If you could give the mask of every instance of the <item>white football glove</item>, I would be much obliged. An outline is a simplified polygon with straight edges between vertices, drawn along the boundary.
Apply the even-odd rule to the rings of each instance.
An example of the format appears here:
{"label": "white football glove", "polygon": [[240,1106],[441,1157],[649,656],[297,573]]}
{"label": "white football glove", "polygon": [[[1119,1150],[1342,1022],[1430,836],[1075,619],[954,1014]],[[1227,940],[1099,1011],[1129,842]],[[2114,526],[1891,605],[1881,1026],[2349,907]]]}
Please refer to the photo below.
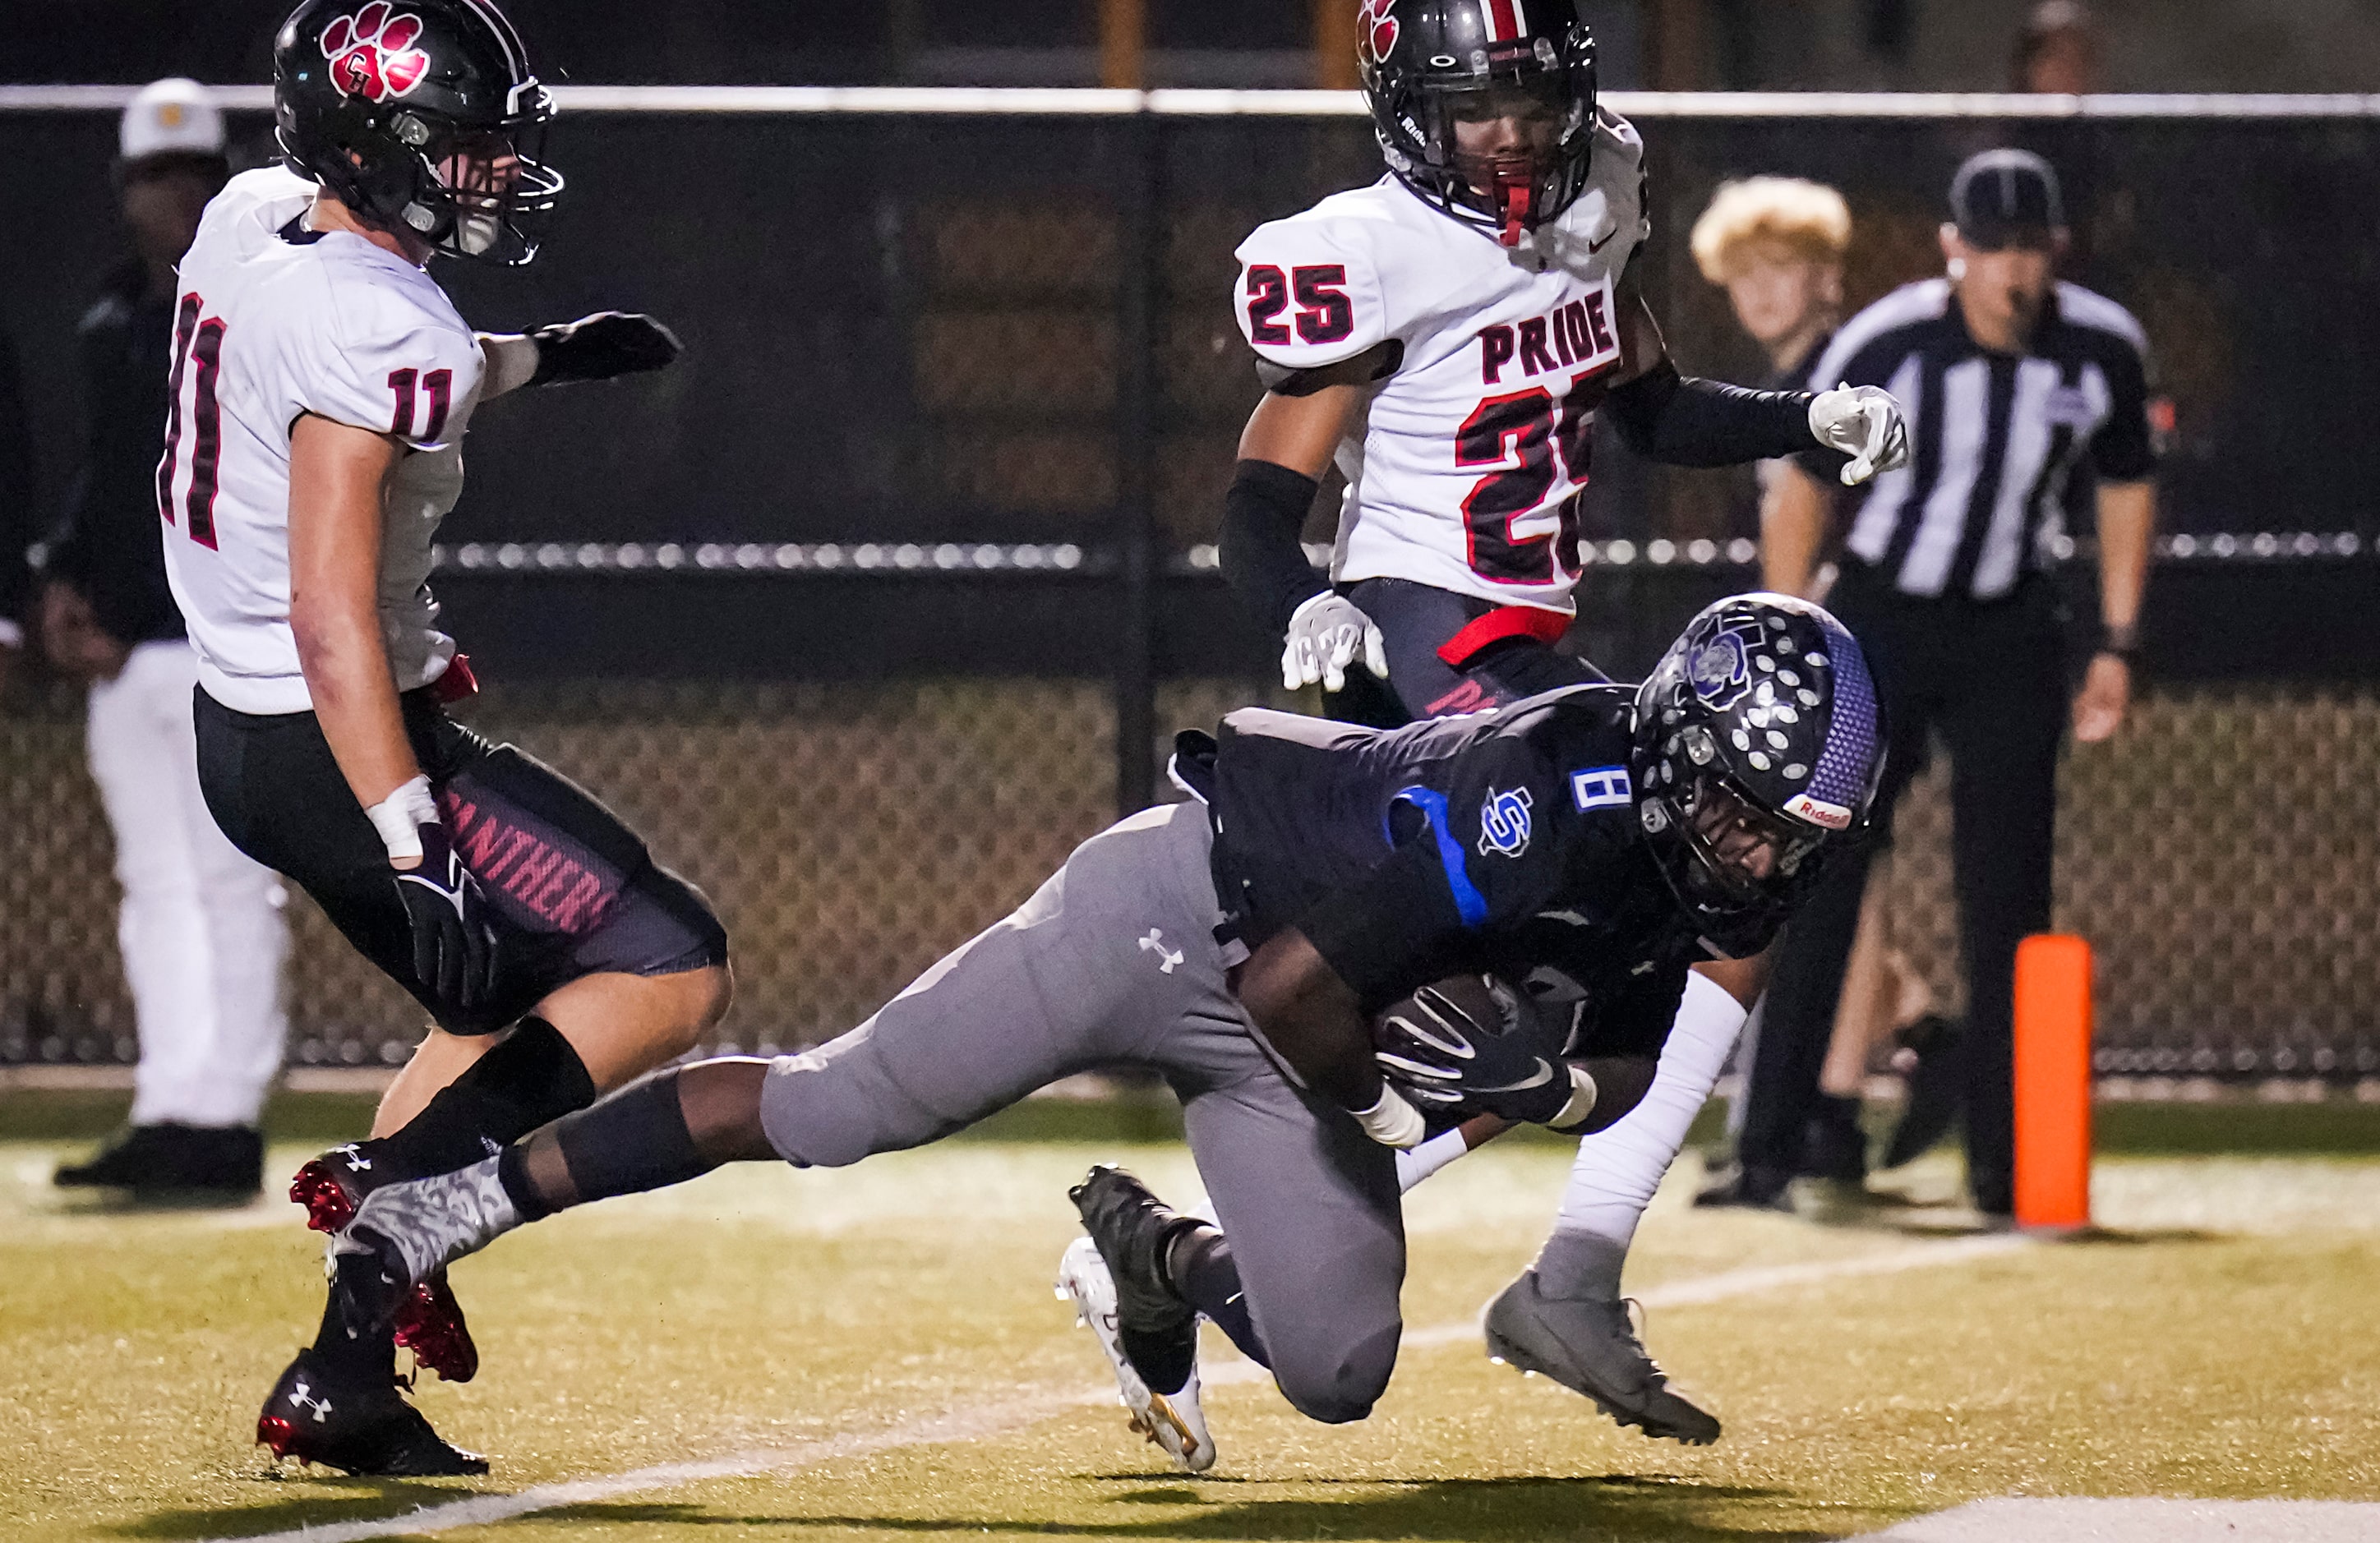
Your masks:
{"label": "white football glove", "polygon": [[1844,486],[1856,486],[1881,473],[1905,465],[1909,458],[1908,429],[1902,407],[1889,393],[1876,386],[1840,384],[1836,389],[1817,394],[1808,409],[1811,432],[1820,444],[1852,456],[1840,475]]}
{"label": "white football glove", "polygon": [[1300,603],[1290,620],[1282,662],[1284,686],[1292,691],[1319,682],[1327,692],[1337,692],[1344,687],[1347,669],[1358,658],[1378,679],[1387,680],[1389,670],[1382,634],[1375,623],[1354,604],[1331,591],[1321,592]]}

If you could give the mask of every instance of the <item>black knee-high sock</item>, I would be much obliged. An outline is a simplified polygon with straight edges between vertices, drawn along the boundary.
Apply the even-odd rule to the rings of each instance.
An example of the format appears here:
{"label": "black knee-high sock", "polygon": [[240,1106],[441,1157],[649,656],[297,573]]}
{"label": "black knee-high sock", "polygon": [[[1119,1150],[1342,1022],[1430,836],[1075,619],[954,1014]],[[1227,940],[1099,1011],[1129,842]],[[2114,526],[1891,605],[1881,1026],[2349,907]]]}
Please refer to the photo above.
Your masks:
{"label": "black knee-high sock", "polygon": [[565,1208],[608,1197],[656,1189],[700,1176],[730,1160],[773,1158],[759,1124],[759,1097],[769,1063],[750,1058],[721,1058],[658,1074],[568,1116],[502,1154],[497,1177],[523,1218],[531,1221]]}
{"label": "black knee-high sock", "polygon": [[373,1164],[376,1182],[426,1177],[459,1170],[493,1154],[535,1129],[593,1102],[598,1092],[578,1053],[552,1025],[534,1016],[523,1019],[511,1035],[436,1095],[412,1121],[391,1136],[360,1144],[359,1149]]}
{"label": "black knee-high sock", "polygon": [[[551,1024],[532,1016],[433,1098],[415,1119],[391,1136],[358,1144],[358,1154],[372,1164],[368,1172],[379,1183],[434,1175],[466,1167],[562,1115],[589,1106],[597,1095],[591,1078],[577,1051]],[[315,1343],[315,1351],[341,1373],[358,1378],[394,1374],[395,1348],[389,1331],[351,1335],[339,1297],[330,1294]]]}
{"label": "black knee-high sock", "polygon": [[1200,1221],[1177,1235],[1167,1252],[1167,1273],[1178,1294],[1220,1327],[1245,1355],[1269,1370],[1269,1358],[1249,1316],[1236,1265],[1223,1232]]}

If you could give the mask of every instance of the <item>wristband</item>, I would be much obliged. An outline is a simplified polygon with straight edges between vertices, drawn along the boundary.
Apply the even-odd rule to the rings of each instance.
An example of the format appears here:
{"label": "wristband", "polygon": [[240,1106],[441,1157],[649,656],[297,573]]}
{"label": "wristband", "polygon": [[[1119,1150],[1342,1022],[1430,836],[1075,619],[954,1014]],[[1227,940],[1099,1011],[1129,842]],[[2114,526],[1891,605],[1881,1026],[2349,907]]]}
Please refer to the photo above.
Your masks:
{"label": "wristband", "polygon": [[2139,651],[2138,628],[2136,624],[2116,626],[2102,622],[2096,653],[2114,655],[2129,664],[2134,661]]}
{"label": "wristband", "polygon": [[418,773],[381,802],[364,810],[382,840],[392,863],[406,859],[419,860],[424,855],[419,827],[440,822],[440,817],[428,777]]}
{"label": "wristband", "polygon": [[1585,1067],[1573,1063],[1568,1064],[1572,1087],[1571,1097],[1560,1112],[1545,1124],[1557,1132],[1569,1132],[1585,1123],[1594,1111],[1599,1095],[1597,1085]]}
{"label": "wristband", "polygon": [[1351,1112],[1369,1137],[1379,1144],[1402,1149],[1416,1147],[1427,1137],[1426,1121],[1418,1109],[1384,1082],[1380,1099],[1367,1110]]}

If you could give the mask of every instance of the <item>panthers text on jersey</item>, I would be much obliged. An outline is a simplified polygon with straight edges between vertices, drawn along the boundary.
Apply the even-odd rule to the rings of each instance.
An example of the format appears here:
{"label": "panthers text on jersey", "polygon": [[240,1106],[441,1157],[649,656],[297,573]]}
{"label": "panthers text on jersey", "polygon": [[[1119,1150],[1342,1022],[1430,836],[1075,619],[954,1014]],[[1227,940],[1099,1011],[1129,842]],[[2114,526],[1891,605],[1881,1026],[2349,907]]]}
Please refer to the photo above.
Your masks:
{"label": "panthers text on jersey", "polygon": [[1391,339],[1402,348],[1397,371],[1373,391],[1365,420],[1338,452],[1347,482],[1331,572],[1335,582],[1397,577],[1491,601],[1570,612],[1577,568],[1577,496],[1587,480],[1593,416],[1621,359],[1618,278],[1649,233],[1640,139],[1624,119],[1600,115],[1587,186],[1569,210],[1509,250],[1490,233],[1437,212],[1393,177],[1327,199],[1305,213],[1260,226],[1237,250],[1242,266],[1235,308],[1244,334],[1264,360],[1297,371],[1351,360]]}
{"label": "panthers text on jersey", "polygon": [[224,707],[261,715],[308,711],[311,706],[289,619],[289,481],[292,424],[304,413],[400,439],[407,446],[386,489],[379,587],[379,614],[397,689],[426,686],[446,670],[455,646],[433,626],[438,610],[428,590],[431,537],[462,489],[461,442],[480,386],[484,360],[474,335],[430,274],[352,234],[305,229],[315,187],[283,168],[241,174],[211,203],[179,272],[166,441],[156,478],[170,581],[199,657],[200,685]]}

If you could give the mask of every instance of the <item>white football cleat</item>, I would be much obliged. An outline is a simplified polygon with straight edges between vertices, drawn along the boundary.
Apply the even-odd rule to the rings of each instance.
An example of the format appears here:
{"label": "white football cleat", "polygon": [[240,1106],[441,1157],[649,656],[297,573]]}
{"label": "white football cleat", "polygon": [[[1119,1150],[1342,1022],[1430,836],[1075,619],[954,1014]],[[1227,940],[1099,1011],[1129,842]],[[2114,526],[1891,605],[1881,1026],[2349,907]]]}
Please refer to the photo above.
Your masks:
{"label": "white football cleat", "polygon": [[1074,1303],[1079,1323],[1091,1330],[1117,1379],[1122,1404],[1131,1413],[1130,1428],[1164,1451],[1185,1474],[1203,1474],[1215,1464],[1218,1451],[1209,1434],[1201,1407],[1199,1380],[1195,1363],[1185,1386],[1171,1396],[1151,1391],[1123,1350],[1118,1321],[1116,1290],[1109,1270],[1092,1239],[1087,1236],[1076,1239],[1062,1254],[1056,1283],[1056,1296]]}

